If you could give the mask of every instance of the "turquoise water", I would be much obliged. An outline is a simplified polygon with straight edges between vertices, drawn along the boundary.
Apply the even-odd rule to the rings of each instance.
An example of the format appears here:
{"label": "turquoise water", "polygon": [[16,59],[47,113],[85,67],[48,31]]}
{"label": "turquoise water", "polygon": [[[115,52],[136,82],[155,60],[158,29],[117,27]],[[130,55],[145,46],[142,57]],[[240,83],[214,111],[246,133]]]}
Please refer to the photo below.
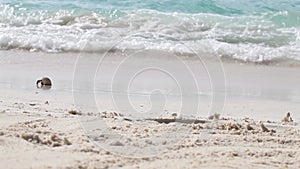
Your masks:
{"label": "turquoise water", "polygon": [[187,1],[183,0],[172,1],[172,0],[105,0],[85,0],[87,1],[79,0],[68,0],[60,1],[56,0],[40,1],[29,0],[21,1],[5,1],[6,0],[2,1],[2,4],[19,5],[30,10],[46,10],[55,11],[59,9],[72,10],[86,10],[91,11],[116,10],[130,10],[145,9],[154,10],[162,12],[174,12],[194,14],[199,13],[210,13],[224,15],[232,15],[255,14],[259,14],[265,12],[271,12],[286,11],[295,12],[300,11],[300,1],[288,0],[277,0],[275,1],[263,0],[262,1],[256,0],[191,0]]}
{"label": "turquoise water", "polygon": [[[5,1],[0,1],[0,49],[7,50],[16,48],[34,51],[55,52],[104,51],[112,47],[120,49],[146,49],[167,50],[183,54],[190,53],[187,46],[198,52],[211,54],[217,57],[229,57],[247,61],[260,62],[275,59],[293,59],[300,60],[300,1],[278,0],[274,1],[262,0],[193,0],[186,1],[156,0],[105,0],[101,1],[93,0],[81,1],[77,0],[73,1],[69,0],[61,1],[56,0],[38,1],[31,0],[19,1]],[[122,43],[115,45],[120,39]]]}

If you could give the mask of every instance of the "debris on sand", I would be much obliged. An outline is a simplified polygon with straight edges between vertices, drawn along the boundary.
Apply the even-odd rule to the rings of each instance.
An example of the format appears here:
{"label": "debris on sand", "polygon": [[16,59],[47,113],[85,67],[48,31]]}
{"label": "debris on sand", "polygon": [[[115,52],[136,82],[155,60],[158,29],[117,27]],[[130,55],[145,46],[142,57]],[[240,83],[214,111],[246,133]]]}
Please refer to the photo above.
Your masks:
{"label": "debris on sand", "polygon": [[36,106],[36,103],[29,103],[30,106]]}
{"label": "debris on sand", "polygon": [[36,84],[37,88],[50,89],[52,85],[52,83],[50,79],[51,78],[45,77],[44,77],[41,79],[36,81]]}
{"label": "debris on sand", "polygon": [[103,111],[105,112],[100,113],[101,118],[116,118],[123,117],[125,116],[121,114],[116,112],[109,112]]}
{"label": "debris on sand", "polygon": [[247,130],[254,130],[254,128],[249,124],[247,124],[246,127]]}
{"label": "debris on sand", "polygon": [[50,139],[52,140],[50,141],[56,142],[60,142],[61,140],[57,135],[53,134],[54,135],[51,135]]}
{"label": "debris on sand", "polygon": [[163,123],[168,124],[174,122],[176,122],[176,119],[150,119],[159,123]]}
{"label": "debris on sand", "polygon": [[270,130],[266,127],[265,126],[261,121],[260,126],[263,132],[270,132]]}
{"label": "debris on sand", "polygon": [[285,123],[289,122],[293,122],[293,120],[290,114],[290,112],[288,112],[286,116],[282,119],[282,122],[287,122]]}
{"label": "debris on sand", "polygon": [[66,138],[65,137],[63,141],[64,145],[72,145],[72,143]]}
{"label": "debris on sand", "polygon": [[68,113],[74,115],[81,115],[81,113],[75,110],[69,110]]}
{"label": "debris on sand", "polygon": [[276,133],[276,131],[272,129],[270,130],[261,122],[260,121],[260,126],[262,130],[262,132],[270,132],[272,135],[272,133]]}
{"label": "debris on sand", "polygon": [[145,119],[148,120],[155,121],[159,123],[163,123],[167,124],[177,122],[177,123],[192,124],[206,123],[208,121],[203,120],[193,119],[182,119],[166,118],[157,118],[153,119]]}
{"label": "debris on sand", "polygon": [[134,120],[127,118],[125,116],[123,120],[131,122]]}

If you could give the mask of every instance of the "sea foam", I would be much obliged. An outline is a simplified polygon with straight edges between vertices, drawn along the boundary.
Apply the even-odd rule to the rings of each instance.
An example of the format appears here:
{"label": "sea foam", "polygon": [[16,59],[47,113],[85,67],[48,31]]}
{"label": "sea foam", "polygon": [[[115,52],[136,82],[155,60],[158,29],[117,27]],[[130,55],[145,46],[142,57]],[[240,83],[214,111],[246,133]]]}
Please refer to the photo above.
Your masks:
{"label": "sea foam", "polygon": [[34,9],[28,8],[28,4],[17,3],[11,4],[0,4],[0,49],[4,50],[15,49],[23,49],[31,51],[58,52],[104,52],[112,48],[121,50],[128,49],[145,49],[164,50],[183,55],[188,55],[202,53],[206,53],[218,57],[226,57],[245,61],[256,62],[262,62],[280,58],[300,60],[300,14],[295,12],[287,11],[263,11],[256,13],[237,14],[234,11],[232,14],[213,12],[192,13],[172,11],[160,11],[152,9],[138,9],[134,10],[126,8],[124,9],[88,9],[81,7],[55,9],[51,8],[40,8]]}

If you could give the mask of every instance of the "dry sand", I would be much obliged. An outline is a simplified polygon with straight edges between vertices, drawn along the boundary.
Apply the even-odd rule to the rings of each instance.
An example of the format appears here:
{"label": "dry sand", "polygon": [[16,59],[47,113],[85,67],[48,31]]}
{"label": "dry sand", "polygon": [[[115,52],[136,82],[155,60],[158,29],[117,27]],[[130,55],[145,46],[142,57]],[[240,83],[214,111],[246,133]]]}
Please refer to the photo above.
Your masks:
{"label": "dry sand", "polygon": [[[298,82],[299,68],[254,65],[224,64],[228,88],[232,91],[227,99],[219,120],[208,120],[208,113],[204,111],[199,115],[200,123],[184,123],[180,120],[167,124],[145,119],[134,119],[125,112],[115,112],[106,107],[101,110],[92,112],[82,111],[77,114],[68,112],[79,108],[74,103],[72,92],[72,74],[75,62],[69,55],[57,62],[59,58],[53,55],[32,56],[35,54],[27,54],[27,60],[19,60],[13,57],[1,57],[1,72],[7,72],[1,74],[0,107],[0,168],[125,168],[300,168],[300,114]],[[35,89],[35,80],[48,72],[54,77],[53,88],[47,91]],[[291,111],[294,122],[280,122],[287,111]],[[261,126],[262,122],[269,131],[263,131]],[[178,118],[167,114],[164,118]],[[244,84],[243,78],[246,73],[248,78]],[[44,67],[40,65],[49,65],[48,69]],[[262,76],[256,72],[264,72]],[[23,70],[15,69],[21,66]],[[204,104],[199,106],[208,107]],[[276,91],[285,91],[282,93]]]}
{"label": "dry sand", "polygon": [[[116,168],[120,167],[125,168],[240,168],[300,168],[300,162],[300,126],[298,122],[285,123],[277,121],[263,121],[264,125],[271,131],[263,132],[258,121],[250,119],[237,119],[225,118],[218,120],[208,120],[203,123],[194,124],[176,123],[162,124],[151,121],[129,121],[123,117],[110,112],[78,115],[71,115],[66,108],[71,106],[61,104],[56,100],[47,99],[49,104],[45,104],[45,100],[33,102],[29,100],[12,98],[1,98],[0,128],[0,139],[1,159],[0,168]],[[108,124],[108,130],[112,133],[118,133],[125,136],[131,140],[107,138],[99,130],[99,135],[84,132],[78,120],[85,116],[93,117],[97,119],[102,119]],[[129,148],[145,149],[145,155],[148,156],[147,147],[155,147],[163,152],[154,151],[154,156],[139,158],[130,158],[130,149],[126,152],[118,150]],[[161,137],[159,141],[154,137],[166,131],[171,132],[175,135],[179,130],[184,132],[181,139],[173,140],[169,138]],[[91,140],[98,140],[103,145],[110,143],[111,147],[99,147]],[[117,151],[110,148],[117,147]]]}

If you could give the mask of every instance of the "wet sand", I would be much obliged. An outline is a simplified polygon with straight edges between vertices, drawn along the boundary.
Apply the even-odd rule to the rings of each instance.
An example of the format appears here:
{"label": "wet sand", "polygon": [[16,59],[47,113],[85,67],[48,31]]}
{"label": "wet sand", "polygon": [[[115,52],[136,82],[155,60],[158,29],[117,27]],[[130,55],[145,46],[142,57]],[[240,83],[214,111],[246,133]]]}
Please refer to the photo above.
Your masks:
{"label": "wet sand", "polygon": [[[124,57],[120,56],[105,58],[96,75],[95,71],[100,57],[90,54],[81,54],[79,59],[82,67],[76,67],[77,55],[72,53],[60,54],[28,53],[24,52],[2,51],[0,57],[0,87],[0,139],[1,159],[0,168],[94,168],[197,168],[201,167],[210,168],[300,168],[300,155],[298,151],[300,147],[300,105],[300,91],[297,87],[300,83],[300,68],[296,66],[282,65],[259,65],[227,62],[223,62],[226,84],[217,84],[214,91],[218,95],[213,95],[206,70],[200,66],[202,61],[196,61],[192,58],[185,58],[184,63],[194,74],[198,87],[197,91],[181,90],[182,96],[171,77],[156,71],[146,72],[132,81],[129,92],[130,104],[118,84],[127,80],[123,75],[111,86],[111,77],[119,70],[130,73],[138,65],[144,66],[145,58],[124,61]],[[176,82],[187,80],[179,74],[183,74],[187,67],[177,67],[179,63],[166,56],[160,60],[148,58],[147,62],[175,72],[169,72],[180,79]],[[35,88],[35,80],[46,75],[52,78],[53,86],[51,90],[40,90]],[[168,124],[147,120],[154,117],[160,119],[164,118],[201,120],[205,123],[182,123],[178,120]],[[281,122],[287,111],[291,112],[293,122]],[[211,64],[210,72],[217,71],[218,63],[211,61],[203,62]],[[220,119],[210,120],[208,118],[212,113],[220,113]],[[194,88],[191,83],[181,83],[182,88]],[[212,99],[217,106],[224,105],[215,109],[211,109]],[[262,132],[261,122],[270,130]],[[76,115],[70,114],[69,110],[75,110],[80,113]],[[184,97],[184,104],[187,108],[178,105],[183,102],[180,96]],[[221,97],[227,92],[224,102]],[[192,104],[199,100],[197,107]],[[160,90],[155,93],[155,87]],[[213,96],[220,99],[213,100]],[[94,103],[88,102],[94,99]],[[216,112],[210,110],[220,110]]]}

